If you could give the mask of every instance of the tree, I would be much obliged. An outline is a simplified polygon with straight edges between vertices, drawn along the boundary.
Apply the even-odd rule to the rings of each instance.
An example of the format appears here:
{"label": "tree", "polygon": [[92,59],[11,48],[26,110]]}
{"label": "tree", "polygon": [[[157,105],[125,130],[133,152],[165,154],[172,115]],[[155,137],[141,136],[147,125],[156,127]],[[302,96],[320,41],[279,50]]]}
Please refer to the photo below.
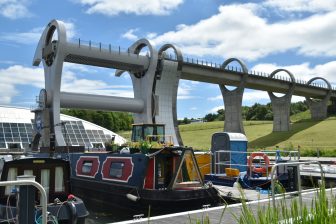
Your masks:
{"label": "tree", "polygon": [[61,113],[76,117],[93,123],[113,131],[128,130],[132,129],[131,128],[131,124],[133,123],[133,119],[131,114],[130,113],[122,112],[116,112],[98,111],[90,110],[68,109],[63,109],[62,108]]}
{"label": "tree", "polygon": [[216,120],[217,116],[216,114],[210,113],[208,114],[204,117],[204,119],[205,121],[210,122]]}

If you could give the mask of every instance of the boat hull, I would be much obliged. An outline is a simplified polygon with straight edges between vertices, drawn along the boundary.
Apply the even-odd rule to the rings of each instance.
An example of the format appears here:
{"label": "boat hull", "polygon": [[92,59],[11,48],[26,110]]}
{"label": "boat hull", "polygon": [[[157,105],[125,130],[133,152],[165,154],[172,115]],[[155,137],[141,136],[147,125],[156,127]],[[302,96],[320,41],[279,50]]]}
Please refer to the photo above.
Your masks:
{"label": "boat hull", "polygon": [[[218,205],[220,201],[217,191],[215,188],[188,190],[157,190],[137,189],[133,187],[111,183],[100,182],[83,180],[79,178],[72,178],[72,182],[73,192],[84,200],[87,207],[91,210],[98,212],[113,213],[118,214],[118,218],[123,219],[128,219],[133,218],[134,215],[143,214],[144,217],[171,213],[202,208],[203,205]],[[127,193],[134,196],[132,200],[127,197]]]}

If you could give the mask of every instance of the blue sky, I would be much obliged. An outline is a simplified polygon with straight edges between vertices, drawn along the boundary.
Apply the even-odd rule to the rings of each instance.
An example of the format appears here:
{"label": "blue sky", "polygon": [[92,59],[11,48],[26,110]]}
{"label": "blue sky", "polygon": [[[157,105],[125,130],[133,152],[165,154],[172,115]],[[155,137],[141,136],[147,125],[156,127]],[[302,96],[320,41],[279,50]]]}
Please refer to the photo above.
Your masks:
{"label": "blue sky", "polygon": [[[51,19],[56,19],[65,21],[69,39],[73,40],[77,38],[119,46],[124,50],[139,38],[148,38],[158,48],[166,43],[173,43],[181,49],[184,56],[198,58],[219,63],[230,57],[237,57],[244,61],[249,69],[270,73],[277,68],[287,68],[299,79],[306,80],[316,76],[324,77],[335,85],[336,81],[336,4],[336,0],[295,0],[287,1],[279,0],[245,1],[193,0],[66,0],[61,1],[23,0],[0,0],[0,104],[27,107],[34,105],[35,97],[44,85],[43,68],[31,65],[36,46],[42,31]],[[127,74],[118,78],[114,76],[114,70],[70,64],[66,64],[63,71],[62,90],[129,97],[133,96],[131,81]],[[214,112],[224,105],[217,85],[180,80],[178,96],[178,117],[203,117],[206,113]],[[243,105],[269,102],[267,92],[256,91],[245,89]],[[298,101],[304,98],[295,96],[291,101]]]}

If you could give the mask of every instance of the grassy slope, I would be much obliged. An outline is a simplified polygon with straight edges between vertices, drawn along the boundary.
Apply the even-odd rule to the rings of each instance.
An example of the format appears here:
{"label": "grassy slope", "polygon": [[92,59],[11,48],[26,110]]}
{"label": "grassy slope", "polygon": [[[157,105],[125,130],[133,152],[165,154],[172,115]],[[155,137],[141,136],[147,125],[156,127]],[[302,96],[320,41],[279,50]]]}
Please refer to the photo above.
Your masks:
{"label": "grassy slope", "polygon": [[[249,141],[249,148],[253,148],[257,149],[264,148],[271,149],[278,145],[281,149],[297,149],[299,144],[302,150],[322,150],[333,151],[335,152],[330,154],[335,154],[336,150],[336,117],[332,117],[322,121],[300,120],[292,123],[292,130],[288,132],[277,132],[273,133],[272,130],[273,125],[270,121],[269,123],[257,121],[251,122],[244,122],[244,126],[245,132]],[[181,126],[181,134],[185,145],[200,149],[208,149],[210,146],[211,135],[215,132],[223,130],[223,122],[212,122],[210,123],[185,125]],[[291,118],[294,120],[298,116]],[[207,124],[210,128],[206,129]]]}
{"label": "grassy slope", "polygon": [[[271,149],[278,145],[282,149],[297,149],[298,145],[300,145],[302,150],[314,151],[316,153],[317,149],[321,150],[325,150],[324,155],[336,155],[336,117],[331,117],[323,121],[311,121],[309,111],[292,116],[291,118],[292,124],[292,130],[288,132],[281,132],[273,133],[272,130],[273,125],[271,121],[245,121],[244,126],[245,132],[249,141],[249,148],[259,149],[264,148]],[[186,146],[190,146],[196,149],[209,149],[212,133],[223,131],[224,124],[221,120],[216,122],[199,123],[184,125],[180,125],[180,130],[183,141]],[[130,132],[124,132],[120,135],[127,137],[129,139]]]}

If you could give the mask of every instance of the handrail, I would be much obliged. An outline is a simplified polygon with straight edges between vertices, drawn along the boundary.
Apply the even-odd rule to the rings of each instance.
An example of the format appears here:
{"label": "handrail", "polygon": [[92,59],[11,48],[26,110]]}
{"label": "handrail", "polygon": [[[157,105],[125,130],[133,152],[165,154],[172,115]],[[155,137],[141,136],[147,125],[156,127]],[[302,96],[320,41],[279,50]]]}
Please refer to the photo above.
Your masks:
{"label": "handrail", "polygon": [[[231,154],[246,154],[246,156],[250,156],[248,155],[252,154],[256,152],[241,151],[223,150],[218,150],[211,153],[214,157],[214,161],[212,163],[214,166],[214,170],[210,171],[213,173],[217,174],[217,169],[216,167],[222,165],[235,166],[239,166],[244,167],[244,166],[248,167],[248,165],[240,164],[234,164],[230,163],[231,161]],[[293,160],[298,160],[299,156],[299,155],[298,151],[292,150],[290,151],[284,150],[279,152],[288,154],[288,155],[284,157],[288,158],[288,156],[291,161],[293,156]],[[220,155],[224,153],[226,153],[230,154],[230,159],[228,160],[221,160],[217,161],[217,158],[220,158]],[[277,154],[278,152],[279,151],[269,151],[265,150],[267,151],[259,151],[269,156],[269,154]],[[268,177],[268,173],[269,175],[268,168],[270,166],[263,166],[261,167],[266,167],[266,173]],[[218,173],[221,173],[220,170]],[[250,175],[251,177],[251,172]],[[227,161],[227,165],[226,163]]]}
{"label": "handrail", "polygon": [[275,187],[274,178],[275,168],[280,166],[297,165],[298,167],[298,176],[297,174],[298,182],[298,187],[299,201],[300,210],[301,210],[302,202],[302,197],[301,193],[302,193],[301,185],[301,181],[300,168],[298,165],[305,164],[303,165],[317,164],[319,165],[321,174],[321,179],[324,179],[324,172],[321,163],[318,161],[310,161],[306,162],[298,162],[282,163],[278,163],[272,166],[271,173],[271,181],[272,197],[272,201],[274,209],[276,205],[275,202],[275,193],[274,195]]}
{"label": "handrail", "polygon": [[47,197],[46,192],[42,185],[35,181],[29,180],[20,180],[18,181],[2,181],[0,182],[0,186],[5,186],[16,185],[20,186],[21,185],[32,185],[38,189],[41,193],[42,214],[42,224],[47,224]]}

